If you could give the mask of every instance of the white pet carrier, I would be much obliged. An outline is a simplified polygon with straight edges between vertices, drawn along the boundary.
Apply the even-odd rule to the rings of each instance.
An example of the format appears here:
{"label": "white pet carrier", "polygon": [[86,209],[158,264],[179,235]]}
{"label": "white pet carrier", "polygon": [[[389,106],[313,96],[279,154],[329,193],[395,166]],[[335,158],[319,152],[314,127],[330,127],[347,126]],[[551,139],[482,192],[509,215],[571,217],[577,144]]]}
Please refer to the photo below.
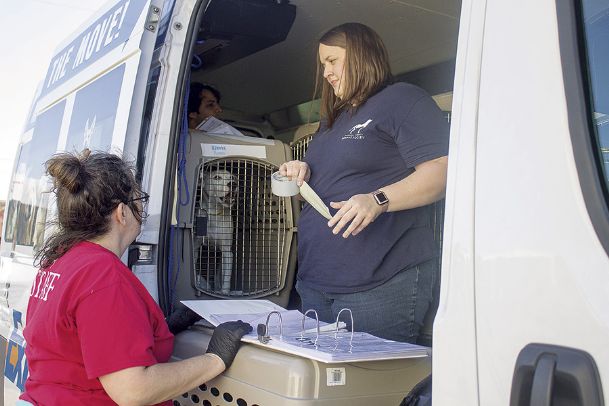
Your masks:
{"label": "white pet carrier", "polygon": [[195,130],[190,132],[185,155],[184,180],[188,183],[190,200],[181,208],[178,223],[190,225],[190,241],[183,241],[190,252],[181,261],[187,269],[192,269],[190,281],[195,290],[197,296],[206,295],[218,298],[256,298],[274,296],[274,301],[285,306],[289,297],[296,261],[295,255],[290,255],[295,248],[294,234],[298,207],[291,199],[274,196],[271,192],[271,174],[278,169],[280,164],[291,159],[290,149],[280,141],[255,138],[214,135]]}

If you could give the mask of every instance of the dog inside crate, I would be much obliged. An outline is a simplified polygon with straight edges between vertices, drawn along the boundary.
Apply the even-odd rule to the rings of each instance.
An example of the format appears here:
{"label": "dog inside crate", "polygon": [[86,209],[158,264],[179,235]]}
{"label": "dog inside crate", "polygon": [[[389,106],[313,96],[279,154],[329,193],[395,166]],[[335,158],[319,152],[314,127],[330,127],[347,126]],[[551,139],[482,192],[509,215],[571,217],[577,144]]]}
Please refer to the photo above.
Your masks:
{"label": "dog inside crate", "polygon": [[194,253],[195,279],[198,290],[216,296],[253,296],[267,294],[280,287],[282,263],[284,254],[285,224],[286,211],[284,201],[271,194],[270,175],[276,168],[271,165],[246,159],[226,159],[208,162],[201,164],[198,173],[194,209],[195,222],[193,243]]}

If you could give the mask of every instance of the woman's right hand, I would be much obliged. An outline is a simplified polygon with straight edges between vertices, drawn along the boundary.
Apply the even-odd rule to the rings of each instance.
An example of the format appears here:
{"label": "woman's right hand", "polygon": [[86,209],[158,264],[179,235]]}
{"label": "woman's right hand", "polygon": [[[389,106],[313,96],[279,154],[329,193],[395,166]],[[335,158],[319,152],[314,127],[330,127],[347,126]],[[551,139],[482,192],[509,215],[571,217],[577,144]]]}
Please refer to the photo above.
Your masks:
{"label": "woman's right hand", "polygon": [[310,177],[310,170],[308,164],[305,162],[297,160],[286,162],[280,165],[279,169],[279,173],[283,176],[290,178],[289,180],[296,179],[298,187],[302,186],[303,181],[308,181]]}
{"label": "woman's right hand", "polygon": [[224,363],[226,368],[229,368],[233,361],[239,349],[241,338],[252,331],[252,326],[240,320],[222,323],[216,327],[209,343],[206,353],[216,354]]}

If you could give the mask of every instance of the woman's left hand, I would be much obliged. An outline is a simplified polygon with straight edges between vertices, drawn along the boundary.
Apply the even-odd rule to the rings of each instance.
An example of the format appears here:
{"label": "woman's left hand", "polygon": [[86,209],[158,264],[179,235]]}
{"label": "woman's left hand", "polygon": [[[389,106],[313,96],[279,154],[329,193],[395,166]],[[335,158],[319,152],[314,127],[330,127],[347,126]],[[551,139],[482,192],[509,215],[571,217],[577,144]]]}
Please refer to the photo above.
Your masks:
{"label": "woman's left hand", "polygon": [[348,201],[335,202],[331,202],[330,206],[339,211],[328,221],[328,226],[334,229],[331,231],[336,235],[350,222],[349,227],[342,233],[343,238],[347,238],[351,235],[355,236],[367,227],[371,223],[382,213],[387,210],[387,205],[378,205],[371,194],[359,194],[352,196]]}

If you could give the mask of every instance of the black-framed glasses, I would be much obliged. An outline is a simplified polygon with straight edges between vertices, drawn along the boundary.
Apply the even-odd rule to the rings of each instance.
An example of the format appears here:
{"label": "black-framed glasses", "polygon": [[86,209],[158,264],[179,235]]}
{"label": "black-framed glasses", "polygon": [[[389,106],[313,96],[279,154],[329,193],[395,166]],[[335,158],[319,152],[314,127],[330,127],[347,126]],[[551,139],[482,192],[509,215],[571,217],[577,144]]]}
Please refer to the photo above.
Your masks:
{"label": "black-framed glasses", "polygon": [[146,210],[149,200],[150,196],[145,192],[141,191],[139,196],[128,200],[125,202],[133,211],[133,207],[129,204],[137,201],[141,201],[141,209],[136,212],[140,213],[138,217],[135,211],[134,214],[139,218],[140,224],[149,216]]}
{"label": "black-framed glasses", "polygon": [[126,201],[127,204],[133,202],[137,201],[141,201],[143,205],[148,203],[150,196],[150,195],[145,192],[142,191],[139,197],[133,198]]}

